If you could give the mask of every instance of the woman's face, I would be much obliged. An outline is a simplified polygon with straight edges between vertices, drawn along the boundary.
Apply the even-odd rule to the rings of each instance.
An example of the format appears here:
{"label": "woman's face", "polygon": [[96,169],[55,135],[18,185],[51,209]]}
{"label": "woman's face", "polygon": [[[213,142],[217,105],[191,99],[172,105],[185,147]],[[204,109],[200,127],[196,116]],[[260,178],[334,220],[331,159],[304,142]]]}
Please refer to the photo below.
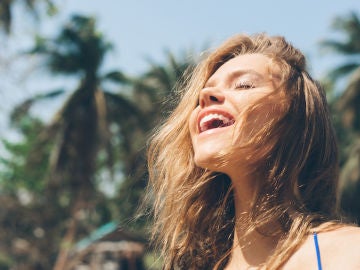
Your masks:
{"label": "woman's face", "polygon": [[[218,154],[226,152],[233,147],[246,142],[275,115],[279,115],[279,111],[275,105],[278,100],[275,96],[274,78],[273,80],[269,70],[270,58],[261,54],[244,54],[231,59],[225,63],[209,78],[204,87],[200,92],[199,99],[199,104],[193,111],[189,122],[195,162],[197,166],[225,173],[229,173],[226,167],[219,168],[215,161]],[[239,160],[245,160],[244,155],[241,151],[237,151],[228,158],[228,166],[233,166],[232,159],[239,165]],[[254,105],[261,105],[253,108],[245,119],[244,114],[247,109]]]}

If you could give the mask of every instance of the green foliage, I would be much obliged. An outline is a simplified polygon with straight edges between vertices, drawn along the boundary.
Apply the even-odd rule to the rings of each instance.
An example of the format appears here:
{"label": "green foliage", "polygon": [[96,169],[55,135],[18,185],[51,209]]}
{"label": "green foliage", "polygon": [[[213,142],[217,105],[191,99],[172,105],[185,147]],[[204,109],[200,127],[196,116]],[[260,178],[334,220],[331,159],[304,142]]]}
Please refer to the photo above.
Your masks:
{"label": "green foliage", "polygon": [[6,158],[0,158],[0,165],[3,168],[0,172],[0,189],[4,192],[16,193],[17,190],[24,189],[39,194],[44,191],[45,183],[45,179],[48,163],[49,154],[51,146],[50,142],[39,149],[43,153],[36,155],[44,158],[38,159],[32,155],[35,150],[37,139],[38,141],[38,136],[44,127],[44,124],[38,119],[28,116],[23,118],[16,124],[18,129],[23,136],[23,139],[19,142],[12,142],[8,140],[2,140],[3,144],[10,157]]}
{"label": "green foliage", "polygon": [[353,54],[354,55],[360,55],[360,36],[359,38],[360,20],[358,14],[352,12],[348,16],[338,17],[334,20],[333,25],[334,30],[341,31],[345,36],[345,41],[338,41],[330,40],[324,43],[325,46],[328,46],[333,49],[338,53],[341,53],[345,55]]}
{"label": "green foliage", "polygon": [[[3,261],[7,263],[7,267],[19,265],[23,264],[36,266],[38,264],[46,266],[50,266],[49,262],[38,257],[39,253],[45,252],[49,255],[53,256],[54,252],[53,244],[44,243],[43,238],[46,233],[51,230],[46,228],[52,225],[47,222],[49,217],[51,218],[53,208],[45,202],[50,201],[46,191],[47,187],[46,178],[49,155],[52,145],[50,143],[38,148],[38,137],[45,125],[38,119],[28,116],[24,116],[13,123],[22,136],[21,140],[17,142],[3,140],[6,152],[6,157],[2,157],[0,161],[0,165],[2,169],[0,172],[0,202],[2,206],[2,211],[0,215],[0,225],[2,229],[0,235],[1,240],[0,247],[2,254]],[[49,235],[48,239],[56,240],[56,236]],[[27,246],[32,244],[32,249],[27,251]],[[47,244],[47,251],[43,250]],[[34,152],[39,153],[34,157]],[[56,199],[51,203],[56,204]],[[60,214],[58,218],[64,218]],[[41,159],[35,157],[42,157]]]}
{"label": "green foliage", "polygon": [[54,0],[2,0],[0,3],[0,29],[4,30],[6,34],[10,34],[14,18],[14,9],[15,5],[19,4],[23,6],[28,10],[29,14],[33,14],[33,17],[38,18],[39,13],[45,8],[45,14],[51,16],[55,15],[58,11]]}
{"label": "green foliage", "polygon": [[342,40],[327,40],[322,43],[323,48],[328,49],[345,57],[343,64],[329,72],[328,79],[332,84],[344,78],[348,81],[346,85],[341,87],[341,95],[333,96],[332,100],[332,111],[334,116],[336,129],[339,137],[341,158],[340,186],[341,200],[341,207],[351,218],[360,224],[360,215],[358,197],[360,193],[360,135],[360,33],[360,21],[359,16],[355,13],[351,13],[349,16],[339,17],[334,20],[333,28],[343,34]]}

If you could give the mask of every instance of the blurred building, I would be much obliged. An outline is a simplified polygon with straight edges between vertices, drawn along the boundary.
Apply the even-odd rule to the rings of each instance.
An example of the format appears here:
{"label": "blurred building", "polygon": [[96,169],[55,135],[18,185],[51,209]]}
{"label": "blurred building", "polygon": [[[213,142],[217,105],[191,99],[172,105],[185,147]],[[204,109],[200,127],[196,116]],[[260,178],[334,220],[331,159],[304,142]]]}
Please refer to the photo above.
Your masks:
{"label": "blurred building", "polygon": [[116,223],[108,223],[94,232],[88,237],[79,242],[75,247],[72,253],[71,260],[66,270],[145,270],[143,259],[146,244],[146,240],[134,234],[117,227]]}

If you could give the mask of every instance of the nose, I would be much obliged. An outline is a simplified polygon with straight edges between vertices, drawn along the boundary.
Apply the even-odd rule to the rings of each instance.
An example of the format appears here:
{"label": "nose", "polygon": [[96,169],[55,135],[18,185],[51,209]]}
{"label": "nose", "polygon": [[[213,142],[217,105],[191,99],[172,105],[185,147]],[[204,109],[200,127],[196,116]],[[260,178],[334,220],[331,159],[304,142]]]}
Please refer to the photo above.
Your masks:
{"label": "nose", "polygon": [[199,104],[201,108],[202,108],[215,104],[221,104],[225,101],[225,97],[221,90],[217,88],[205,88],[201,90],[199,98]]}

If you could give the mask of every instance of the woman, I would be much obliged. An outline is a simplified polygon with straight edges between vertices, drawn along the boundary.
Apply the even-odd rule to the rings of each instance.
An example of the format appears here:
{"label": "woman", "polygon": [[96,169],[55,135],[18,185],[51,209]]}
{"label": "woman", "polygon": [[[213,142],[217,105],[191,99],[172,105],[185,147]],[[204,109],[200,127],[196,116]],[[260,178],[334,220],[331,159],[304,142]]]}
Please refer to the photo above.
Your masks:
{"label": "woman", "polygon": [[150,185],[155,196],[155,223],[154,236],[162,247],[165,269],[322,269],[360,269],[360,258],[359,253],[360,233],[358,228],[340,223],[336,210],[336,191],[338,178],[337,147],[323,90],[309,75],[305,69],[305,59],[301,52],[288,43],[281,37],[270,37],[264,34],[251,36],[239,35],[228,40],[199,64],[185,82],[180,94],[181,99],[177,107],[153,137],[149,147],[149,163]]}

